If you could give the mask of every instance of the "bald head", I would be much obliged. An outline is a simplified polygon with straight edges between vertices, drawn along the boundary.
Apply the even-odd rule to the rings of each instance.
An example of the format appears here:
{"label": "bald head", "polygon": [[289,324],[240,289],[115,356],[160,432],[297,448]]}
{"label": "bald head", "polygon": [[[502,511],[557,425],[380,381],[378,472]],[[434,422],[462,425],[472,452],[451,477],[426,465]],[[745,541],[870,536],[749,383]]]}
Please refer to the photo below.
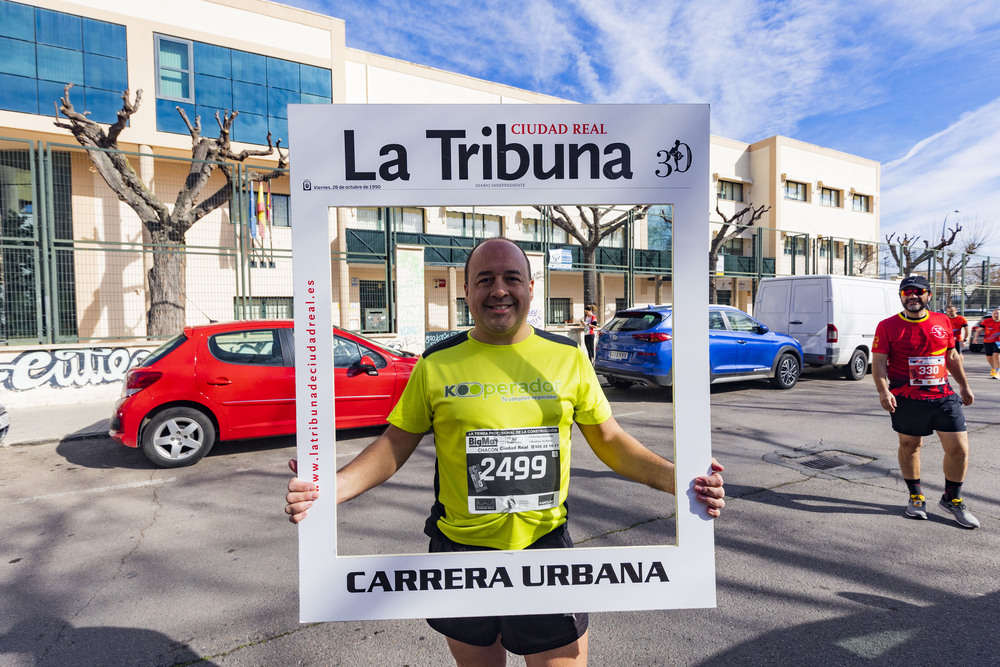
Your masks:
{"label": "bald head", "polygon": [[524,250],[517,244],[505,238],[498,237],[483,240],[478,243],[468,254],[464,269],[466,283],[468,283],[470,266],[474,254],[481,252],[490,252],[490,248],[495,246],[495,244],[506,244],[516,247],[520,252],[524,260],[524,267],[520,267],[525,271],[525,277],[530,278],[531,272],[530,263]]}

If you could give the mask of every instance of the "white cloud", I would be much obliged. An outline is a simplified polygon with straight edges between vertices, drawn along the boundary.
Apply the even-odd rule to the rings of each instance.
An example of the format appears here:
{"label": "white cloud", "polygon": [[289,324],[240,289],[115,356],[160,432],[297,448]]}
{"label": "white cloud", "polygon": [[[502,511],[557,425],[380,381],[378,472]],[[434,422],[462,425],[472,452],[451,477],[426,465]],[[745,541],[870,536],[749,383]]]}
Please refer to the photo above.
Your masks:
{"label": "white cloud", "polygon": [[967,219],[978,220],[990,225],[1000,223],[1000,132],[1000,97],[974,111],[964,115],[950,127],[918,143],[904,157],[882,166],[881,223],[883,233],[918,233],[930,222],[941,222],[948,211],[959,210],[959,215],[952,215],[951,221]]}

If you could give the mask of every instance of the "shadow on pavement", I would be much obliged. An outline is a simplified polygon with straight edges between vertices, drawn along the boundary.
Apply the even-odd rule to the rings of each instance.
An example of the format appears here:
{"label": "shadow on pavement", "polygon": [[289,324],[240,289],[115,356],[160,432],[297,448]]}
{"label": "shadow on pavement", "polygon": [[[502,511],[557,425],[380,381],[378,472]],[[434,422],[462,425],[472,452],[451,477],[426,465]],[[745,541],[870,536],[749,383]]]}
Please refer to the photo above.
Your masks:
{"label": "shadow on pavement", "polygon": [[187,645],[157,631],[139,628],[117,627],[73,627],[69,621],[49,616],[24,617],[5,634],[0,636],[0,662],[8,664],[3,656],[28,658],[34,666],[80,664],[81,650],[90,662],[108,667],[115,665],[175,665],[196,663],[209,667],[216,663],[205,660]]}
{"label": "shadow on pavement", "polygon": [[823,621],[799,625],[770,632],[717,654],[699,665],[728,664],[746,666],[769,665],[848,665],[855,664],[909,665],[957,663],[972,665],[996,664],[996,642],[985,639],[996,634],[996,620],[1000,614],[1000,593],[995,592],[972,598],[944,594],[934,604],[919,607],[895,598],[844,591],[837,594],[842,599],[862,606],[858,612]]}
{"label": "shadow on pavement", "polygon": [[[158,469],[143,454],[140,448],[124,447],[108,437],[96,437],[83,439],[69,437],[62,440],[56,447],[56,452],[69,463],[84,467],[98,469]],[[275,437],[217,442],[205,458],[220,456],[281,449],[295,447],[295,437],[290,435]],[[374,440],[385,430],[384,426],[337,430],[336,435],[338,441],[361,438]]]}

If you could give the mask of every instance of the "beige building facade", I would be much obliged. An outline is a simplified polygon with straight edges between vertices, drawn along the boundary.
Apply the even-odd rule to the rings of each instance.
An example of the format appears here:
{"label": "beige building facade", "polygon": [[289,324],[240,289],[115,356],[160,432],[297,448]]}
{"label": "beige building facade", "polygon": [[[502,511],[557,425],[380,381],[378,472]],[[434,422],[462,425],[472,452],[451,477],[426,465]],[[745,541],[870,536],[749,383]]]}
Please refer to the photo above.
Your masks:
{"label": "beige building facade", "polygon": [[[68,131],[55,126],[55,102],[66,83],[73,83],[71,102],[103,122],[112,122],[123,90],[143,91],[141,109],[130,118],[118,144],[139,176],[162,201],[172,203],[189,172],[192,139],[176,108],[201,118],[202,134],[216,135],[215,111],[239,110],[233,129],[234,151],[263,149],[268,135],[287,138],[287,104],[563,104],[564,100],[348,48],[344,21],[261,0],[174,0],[164,3],[105,0],[0,0],[0,47],[5,63],[0,70],[0,103],[0,204],[22,228],[41,222],[42,202],[26,174],[50,174],[48,196],[56,229],[48,252],[64,251],[44,273],[61,306],[46,314],[43,296],[35,300],[38,311],[16,311],[7,288],[8,328],[0,343],[33,342],[25,321],[53,321],[62,329],[51,339],[86,342],[144,338],[149,295],[146,283],[152,249],[139,217],[109,189]],[[764,275],[862,270],[869,265],[846,260],[865,256],[879,238],[879,163],[783,137],[777,136],[751,144],[711,137],[712,198],[705,206],[710,238],[722,221],[747,205],[768,206],[757,227],[726,243],[726,259],[715,270],[718,292],[734,305],[748,309],[757,279]],[[391,244],[426,245],[426,330],[449,331],[470,326],[463,298],[463,249],[482,237],[504,235],[549,258],[546,319],[552,329],[574,330],[584,311],[580,264],[553,261],[549,253],[576,245],[565,232],[547,224],[544,212],[531,208],[411,208],[331,210],[328,221],[339,321],[345,328],[390,336],[393,330]],[[291,316],[290,225],[298,223],[288,205],[289,183],[286,175],[269,181],[271,220],[259,239],[250,238],[247,225],[261,188],[234,190],[233,200],[202,219],[187,234],[185,310],[189,325],[240,317]],[[669,252],[669,225],[654,228],[647,217],[605,241],[600,275],[600,320],[607,321],[620,306],[671,301],[669,259],[645,264],[635,257]],[[248,160],[258,171],[277,167],[277,154]],[[35,171],[17,162],[22,154],[46,164]],[[227,185],[218,169],[206,193]],[[5,231],[5,265],[11,266],[13,245]]]}

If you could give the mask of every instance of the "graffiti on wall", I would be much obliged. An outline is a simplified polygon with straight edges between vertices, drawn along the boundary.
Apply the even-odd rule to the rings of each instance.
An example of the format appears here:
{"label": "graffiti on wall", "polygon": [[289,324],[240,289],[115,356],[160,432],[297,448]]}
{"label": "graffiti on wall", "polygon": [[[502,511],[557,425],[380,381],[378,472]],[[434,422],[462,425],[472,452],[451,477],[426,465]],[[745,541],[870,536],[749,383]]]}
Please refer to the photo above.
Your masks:
{"label": "graffiti on wall", "polygon": [[122,381],[127,370],[150,354],[150,350],[119,348],[85,348],[79,349],[37,350],[22,353],[9,362],[0,362],[0,388],[13,391],[28,391],[44,386],[59,388],[80,387],[109,384]]}

